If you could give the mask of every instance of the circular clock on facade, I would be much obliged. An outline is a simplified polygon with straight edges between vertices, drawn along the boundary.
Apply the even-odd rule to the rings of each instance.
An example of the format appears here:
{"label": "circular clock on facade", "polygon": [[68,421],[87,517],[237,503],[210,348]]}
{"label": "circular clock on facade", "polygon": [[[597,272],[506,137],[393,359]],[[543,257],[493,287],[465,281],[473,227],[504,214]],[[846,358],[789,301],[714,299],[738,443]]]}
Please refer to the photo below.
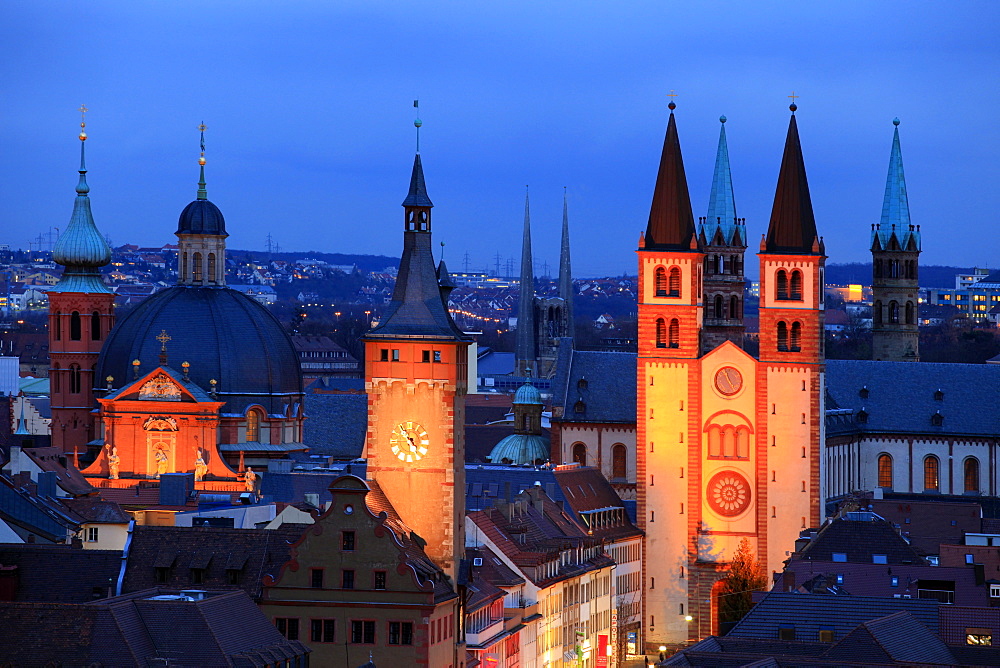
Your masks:
{"label": "circular clock on facade", "polygon": [[707,487],[707,501],[712,510],[723,517],[735,517],[744,512],[749,506],[751,498],[750,484],[743,475],[737,472],[727,470],[715,474],[710,480]]}
{"label": "circular clock on facade", "polygon": [[390,437],[390,444],[393,454],[401,461],[410,463],[421,460],[428,452],[429,442],[428,434],[419,423],[409,421],[405,421],[397,424]]}
{"label": "circular clock on facade", "polygon": [[722,395],[731,396],[739,392],[743,384],[742,376],[738,369],[729,366],[719,369],[715,376],[715,387]]}

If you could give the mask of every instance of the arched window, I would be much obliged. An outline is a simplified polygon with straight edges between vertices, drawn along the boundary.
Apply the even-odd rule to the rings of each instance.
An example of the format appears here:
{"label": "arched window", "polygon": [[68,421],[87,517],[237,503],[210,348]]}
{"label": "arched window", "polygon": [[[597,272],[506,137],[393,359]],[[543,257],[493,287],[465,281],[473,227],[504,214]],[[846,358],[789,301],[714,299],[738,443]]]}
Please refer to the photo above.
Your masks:
{"label": "arched window", "polygon": [[794,322],[791,327],[791,331],[789,347],[790,351],[795,352],[801,351],[801,332],[802,326],[800,322]]}
{"label": "arched window", "polygon": [[674,297],[679,297],[681,290],[681,269],[675,266],[670,268],[668,286],[669,292],[669,296]]}
{"label": "arched window", "polygon": [[72,311],[70,319],[70,339],[74,341],[79,341],[82,337],[82,332],[81,317],[79,311]]}
{"label": "arched window", "polygon": [[873,265],[873,272],[874,278],[881,278],[883,273],[883,264],[881,259],[875,259]]}
{"label": "arched window", "polygon": [[788,351],[788,329],[787,324],[783,321],[779,321],[777,325],[777,349],[780,351]]}
{"label": "arched window", "polygon": [[722,442],[722,430],[720,426],[712,424],[708,430],[708,440],[709,446],[708,451],[709,457],[723,457]]}
{"label": "arched window", "polygon": [[94,311],[91,315],[91,340],[98,341],[102,338],[100,313],[98,311]]}
{"label": "arched window", "polygon": [[194,282],[199,283],[203,281],[202,253],[196,251],[193,255],[193,275],[192,277]]}
{"label": "arched window", "polygon": [[216,279],[216,255],[213,253],[208,253],[208,259],[207,274],[209,282],[213,283],[217,282]]}
{"label": "arched window", "polygon": [[881,325],[883,320],[883,303],[879,300],[875,300],[873,308],[873,321],[875,325]]}
{"label": "arched window", "polygon": [[676,318],[671,320],[669,325],[668,340],[668,347],[673,348],[679,348],[679,322]]}
{"label": "arched window", "polygon": [[655,292],[655,296],[667,296],[667,276],[666,269],[661,266],[656,267],[654,276]]}
{"label": "arched window", "polygon": [[582,466],[587,466],[587,449],[585,444],[577,442],[573,446],[572,455],[573,461],[578,463]]}
{"label": "arched window", "polygon": [[656,320],[656,347],[661,348],[667,347],[667,338],[666,325],[664,319],[660,318]]}
{"label": "arched window", "polygon": [[722,295],[716,295],[714,302],[714,318],[721,319],[725,318],[724,307],[724,301]]}
{"label": "arched window", "polygon": [[729,317],[732,319],[738,319],[742,317],[740,306],[739,298],[735,295],[731,297],[730,302]]}
{"label": "arched window", "polygon": [[786,300],[789,298],[788,291],[788,279],[785,270],[778,270],[776,274],[777,293],[776,300]]}
{"label": "arched window", "polygon": [[62,326],[61,313],[57,312],[54,319],[54,336],[55,340],[61,340],[61,334]]}
{"label": "arched window", "polygon": [[924,458],[924,490],[939,491],[939,461],[936,456],[930,455]]}
{"label": "arched window", "polygon": [[802,272],[798,270],[791,271],[790,294],[789,298],[793,300],[802,300],[802,295],[803,281]]}
{"label": "arched window", "polygon": [[978,493],[980,489],[979,472],[979,462],[977,458],[973,457],[968,457],[964,463],[964,492]]}
{"label": "arched window", "polygon": [[181,263],[181,280],[187,280],[188,276],[188,253],[184,252],[182,256]]}
{"label": "arched window", "polygon": [[750,435],[750,430],[745,426],[741,426],[737,428],[735,435],[736,457],[740,459],[749,459]]}
{"label": "arched window", "polygon": [[907,301],[905,308],[905,324],[914,324],[915,320],[915,311],[914,306],[912,301]]}
{"label": "arched window", "polygon": [[891,489],[893,486],[893,462],[892,457],[888,454],[881,454],[878,458],[878,487]]}
{"label": "arched window", "polygon": [[888,322],[891,324],[899,324],[899,307],[897,301],[890,301],[888,307]]}
{"label": "arched window", "polygon": [[246,442],[255,442],[259,441],[260,435],[260,413],[256,410],[251,410],[247,412],[246,433]]}
{"label": "arched window", "polygon": [[627,449],[625,445],[619,443],[612,446],[612,480],[619,480],[627,478]]}
{"label": "arched window", "polygon": [[81,382],[81,367],[77,364],[71,364],[69,368],[70,386],[70,393],[75,394],[80,394],[82,385]]}
{"label": "arched window", "polygon": [[726,267],[725,262],[725,255],[715,255],[716,264],[715,269],[715,273],[721,275],[726,273],[725,270]]}

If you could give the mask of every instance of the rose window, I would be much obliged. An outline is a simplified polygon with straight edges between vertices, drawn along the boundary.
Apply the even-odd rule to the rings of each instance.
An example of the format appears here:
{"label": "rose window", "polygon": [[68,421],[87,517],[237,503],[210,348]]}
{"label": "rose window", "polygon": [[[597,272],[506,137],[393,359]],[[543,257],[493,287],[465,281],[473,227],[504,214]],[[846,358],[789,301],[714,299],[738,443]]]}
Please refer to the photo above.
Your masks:
{"label": "rose window", "polygon": [[749,505],[751,496],[749,482],[740,474],[733,471],[723,471],[713,476],[709,482],[707,490],[708,502],[713,511],[724,517],[734,517],[745,511]]}

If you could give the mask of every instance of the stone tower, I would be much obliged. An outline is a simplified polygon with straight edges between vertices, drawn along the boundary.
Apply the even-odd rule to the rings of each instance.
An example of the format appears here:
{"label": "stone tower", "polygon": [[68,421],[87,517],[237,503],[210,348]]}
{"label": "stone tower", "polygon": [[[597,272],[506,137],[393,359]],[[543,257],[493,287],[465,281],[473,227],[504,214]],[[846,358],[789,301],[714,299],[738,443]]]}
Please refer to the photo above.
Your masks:
{"label": "stone tower", "polygon": [[366,380],[369,422],[366,442],[367,476],[379,485],[408,526],[426,543],[425,552],[455,581],[459,562],[464,550],[464,398],[467,388],[469,338],[454,324],[447,308],[447,294],[453,285],[448,275],[440,275],[434,266],[431,241],[431,201],[427,194],[420,154],[415,155],[409,191],[404,203],[404,246],[392,299],[381,321],[365,335]]}
{"label": "stone tower", "polygon": [[920,228],[911,224],[899,141],[898,120],[892,121],[895,127],[880,223],[872,226],[871,249],[873,260],[873,359],[888,361],[919,361],[919,344],[918,321],[919,310],[918,285],[918,262],[921,249]]}
{"label": "stone tower", "polygon": [[53,261],[64,266],[65,270],[60,280],[49,292],[49,332],[52,444],[75,457],[86,453],[88,443],[96,437],[92,412],[94,406],[94,388],[106,380],[93,377],[101,348],[114,323],[114,295],[101,279],[100,268],[110,263],[111,253],[110,248],[95,226],[91,210],[85,163],[85,123],[81,121],[81,161],[74,208],[69,225],[60,236],[53,250]]}

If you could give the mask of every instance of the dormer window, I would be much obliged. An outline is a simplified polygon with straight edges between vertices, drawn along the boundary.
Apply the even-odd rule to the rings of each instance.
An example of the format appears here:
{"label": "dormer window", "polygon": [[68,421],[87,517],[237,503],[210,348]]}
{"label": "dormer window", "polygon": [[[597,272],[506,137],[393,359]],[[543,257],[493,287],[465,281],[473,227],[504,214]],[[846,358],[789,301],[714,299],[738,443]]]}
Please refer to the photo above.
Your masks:
{"label": "dormer window", "polygon": [[866,387],[868,386],[863,386],[859,392],[859,397],[865,399],[869,398],[870,390]]}
{"label": "dormer window", "polygon": [[938,410],[935,414],[931,416],[931,422],[932,426],[942,426],[944,417]]}
{"label": "dormer window", "polygon": [[939,389],[934,392],[934,400],[939,401],[943,401],[944,397],[944,392],[940,389]]}
{"label": "dormer window", "polygon": [[863,424],[867,423],[869,415],[863,408],[857,413],[856,418],[857,422]]}

